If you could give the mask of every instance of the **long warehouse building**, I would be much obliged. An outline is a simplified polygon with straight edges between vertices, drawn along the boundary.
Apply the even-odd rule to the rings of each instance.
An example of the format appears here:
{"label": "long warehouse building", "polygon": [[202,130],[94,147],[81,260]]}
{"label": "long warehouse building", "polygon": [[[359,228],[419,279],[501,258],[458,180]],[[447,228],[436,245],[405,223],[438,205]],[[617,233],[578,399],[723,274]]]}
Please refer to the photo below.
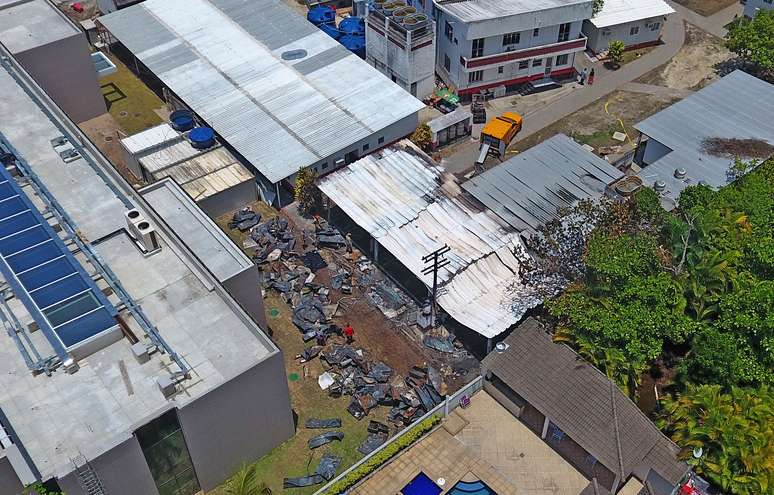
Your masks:
{"label": "long warehouse building", "polygon": [[294,434],[294,426],[282,354],[265,333],[266,326],[256,267],[171,179],[165,179],[138,193],[128,185],[80,131],[0,45],[0,115],[0,197],[0,495],[17,495],[28,485],[43,481],[48,489],[73,495],[189,495],[214,489],[244,463],[260,457]]}
{"label": "long warehouse building", "polygon": [[299,169],[311,167],[321,175],[358,160],[362,156],[410,134],[418,126],[418,112],[425,105],[281,2],[274,0],[148,0],[142,3],[99,18],[98,22],[162,83],[177,98],[188,107],[257,172],[265,199],[271,200],[283,181],[292,184]]}

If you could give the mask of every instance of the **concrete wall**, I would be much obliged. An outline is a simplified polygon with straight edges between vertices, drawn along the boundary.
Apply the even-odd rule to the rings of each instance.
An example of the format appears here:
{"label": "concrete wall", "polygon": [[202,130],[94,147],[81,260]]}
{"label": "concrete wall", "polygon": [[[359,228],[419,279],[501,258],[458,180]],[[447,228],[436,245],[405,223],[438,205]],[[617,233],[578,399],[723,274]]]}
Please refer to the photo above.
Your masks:
{"label": "concrete wall", "polygon": [[[103,484],[107,492],[111,495],[159,495],[145,458],[136,437],[133,436],[90,462]],[[86,495],[81,488],[76,473],[72,472],[63,478],[59,479],[59,485],[67,495]]]}
{"label": "concrete wall", "polygon": [[233,473],[245,462],[257,459],[271,450],[294,434],[294,424],[282,354],[277,352],[244,373],[179,410],[178,415],[194,467],[202,489],[206,491],[213,489]]}
{"label": "concrete wall", "polygon": [[250,180],[225,190],[196,202],[202,210],[211,218],[216,218],[228,212],[232,211],[258,199],[258,193],[257,186],[254,180]]}
{"label": "concrete wall", "polygon": [[[409,135],[416,129],[419,124],[419,117],[417,112],[402,119],[381,130],[375,132],[370,136],[322,160],[310,165],[318,174],[323,175],[340,168],[335,165],[336,160],[343,160],[346,154],[352,151],[356,151],[358,158],[369,154],[375,150],[386,146]],[[295,174],[287,179],[291,183],[295,183]],[[367,149],[363,149],[367,144]]]}
{"label": "concrete wall", "polygon": [[23,486],[6,456],[2,455],[0,458],[0,495],[17,495],[22,490]]}
{"label": "concrete wall", "polygon": [[753,18],[759,10],[770,10],[774,9],[774,0],[746,0],[744,7],[743,15],[748,18]]}
{"label": "concrete wall", "polygon": [[260,273],[257,266],[253,266],[233,277],[222,282],[223,286],[227,291],[242,308],[264,332],[268,332],[268,326],[266,318],[264,302],[261,294],[260,281]]}
{"label": "concrete wall", "polygon": [[[659,16],[600,29],[596,28],[591,22],[585,21],[583,25],[583,32],[588,38],[587,46],[596,53],[606,51],[610,41],[614,40],[623,41],[627,47],[635,47],[639,45],[645,46],[649,44],[655,44],[660,38],[664,22],[664,16]],[[632,28],[636,28],[637,32],[632,35]]]}
{"label": "concrete wall", "polygon": [[107,110],[99,85],[95,68],[91,60],[87,41],[83,32],[70,37],[25,51],[14,55],[20,64],[67,115],[74,122],[79,123],[104,114]]}

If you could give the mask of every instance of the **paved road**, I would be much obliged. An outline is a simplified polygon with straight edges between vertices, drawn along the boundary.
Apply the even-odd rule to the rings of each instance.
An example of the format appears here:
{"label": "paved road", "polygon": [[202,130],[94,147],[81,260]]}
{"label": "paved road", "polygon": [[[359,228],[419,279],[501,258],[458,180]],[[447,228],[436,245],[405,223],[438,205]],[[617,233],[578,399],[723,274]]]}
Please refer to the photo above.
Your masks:
{"label": "paved road", "polygon": [[733,4],[726,8],[721,10],[709,17],[705,17],[675,2],[669,1],[668,2],[684,20],[717,37],[724,38],[727,33],[725,26],[738,16],[741,16],[744,7],[738,2]]}

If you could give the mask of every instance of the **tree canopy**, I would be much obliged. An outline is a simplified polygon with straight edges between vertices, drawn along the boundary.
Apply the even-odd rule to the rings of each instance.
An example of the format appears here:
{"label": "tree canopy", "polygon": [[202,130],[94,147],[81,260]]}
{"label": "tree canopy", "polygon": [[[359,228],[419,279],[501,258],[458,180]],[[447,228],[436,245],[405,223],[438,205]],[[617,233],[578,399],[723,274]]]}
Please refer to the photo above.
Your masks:
{"label": "tree canopy", "polygon": [[751,21],[741,20],[735,23],[729,28],[726,43],[727,48],[736,54],[744,61],[754,64],[764,78],[771,80],[774,76],[774,11],[761,9]]}

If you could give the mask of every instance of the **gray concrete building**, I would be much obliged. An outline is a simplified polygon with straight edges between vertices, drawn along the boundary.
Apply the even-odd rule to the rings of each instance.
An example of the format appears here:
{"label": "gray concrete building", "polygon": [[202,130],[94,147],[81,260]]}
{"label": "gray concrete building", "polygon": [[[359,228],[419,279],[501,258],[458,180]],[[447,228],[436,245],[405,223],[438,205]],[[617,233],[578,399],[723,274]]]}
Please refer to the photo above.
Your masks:
{"label": "gray concrete building", "polygon": [[418,124],[418,113],[425,105],[281,2],[274,0],[253,0],[247,9],[245,3],[225,0],[148,0],[100,18],[98,22],[178,99],[217,133],[220,142],[229,147],[255,174],[264,200],[274,204],[278,195],[287,197],[300,168],[311,168],[322,175],[344,166],[413,132]]}
{"label": "gray concrete building", "polygon": [[4,58],[0,75],[0,138],[0,248],[0,322],[5,330],[0,337],[0,495],[17,495],[24,484],[48,480],[69,495],[101,494],[122,495],[190,494],[214,489],[244,463],[260,457],[294,434],[294,426],[282,354],[268,337],[255,267],[169,178],[139,193],[131,188],[68,118],[12,58]]}
{"label": "gray concrete building", "polygon": [[88,120],[103,114],[107,111],[101,92],[95,67],[84,32],[49,2],[45,0],[0,0],[0,41],[44,90],[65,112],[69,118],[78,123]]}
{"label": "gray concrete building", "polygon": [[583,23],[583,32],[588,38],[587,46],[593,53],[599,53],[607,51],[610,41],[622,41],[628,49],[636,49],[658,44],[661,39],[662,28],[668,16],[674,13],[674,9],[662,0],[606,0],[598,14]]}

